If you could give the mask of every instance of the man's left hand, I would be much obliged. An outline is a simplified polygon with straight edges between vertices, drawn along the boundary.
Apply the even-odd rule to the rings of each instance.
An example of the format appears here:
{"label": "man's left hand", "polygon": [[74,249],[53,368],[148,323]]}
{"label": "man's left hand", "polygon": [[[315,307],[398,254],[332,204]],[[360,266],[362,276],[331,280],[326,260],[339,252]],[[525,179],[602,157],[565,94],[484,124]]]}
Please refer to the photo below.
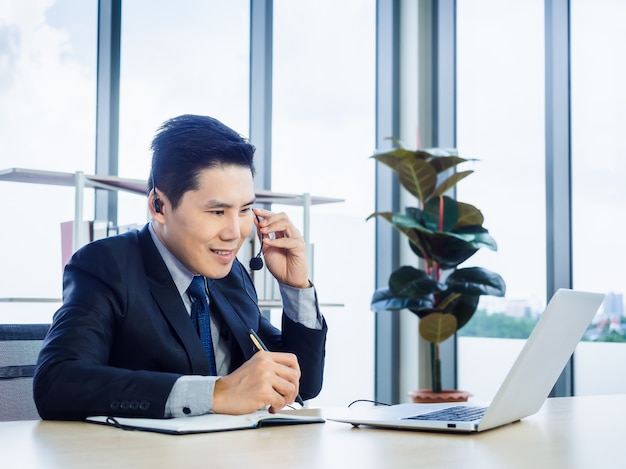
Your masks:
{"label": "man's left hand", "polygon": [[285,213],[274,213],[267,210],[255,208],[254,212],[261,220],[254,218],[258,233],[263,239],[263,255],[265,264],[272,275],[281,283],[297,288],[306,288],[310,287],[308,272],[306,245],[303,237]]}

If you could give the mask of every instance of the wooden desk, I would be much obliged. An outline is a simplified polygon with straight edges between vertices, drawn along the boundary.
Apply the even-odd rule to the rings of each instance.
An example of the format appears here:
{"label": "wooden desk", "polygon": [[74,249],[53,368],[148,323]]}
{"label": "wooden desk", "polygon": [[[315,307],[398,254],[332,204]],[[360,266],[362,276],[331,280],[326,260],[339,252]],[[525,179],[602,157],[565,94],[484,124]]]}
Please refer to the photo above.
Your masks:
{"label": "wooden desk", "polygon": [[175,436],[137,431],[125,431],[110,427],[78,422],[25,421],[0,423],[0,455],[2,467],[37,468],[193,468],[198,467],[259,469],[342,468],[357,469],[420,468],[507,468],[557,469],[622,468],[626,466],[623,450],[625,433],[617,422],[626,419],[626,395],[603,396],[549,399],[538,414],[511,425],[476,435],[455,435],[361,428],[335,422],[217,433]]}

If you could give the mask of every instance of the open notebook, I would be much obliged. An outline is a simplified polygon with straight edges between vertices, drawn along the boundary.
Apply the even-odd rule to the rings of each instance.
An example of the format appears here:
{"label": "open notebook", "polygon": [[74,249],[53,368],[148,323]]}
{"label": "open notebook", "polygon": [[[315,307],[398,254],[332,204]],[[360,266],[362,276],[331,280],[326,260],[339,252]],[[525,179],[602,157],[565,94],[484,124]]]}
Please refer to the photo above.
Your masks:
{"label": "open notebook", "polygon": [[89,422],[111,425],[126,430],[140,430],[172,434],[180,434],[214,432],[245,429],[254,429],[262,426],[316,423],[323,423],[325,419],[315,416],[303,415],[288,413],[280,413],[272,414],[266,411],[258,411],[248,414],[240,415],[208,414],[199,416],[162,419],[135,418],[97,416],[89,417],[85,420]]}
{"label": "open notebook", "polygon": [[514,422],[538,412],[603,300],[603,294],[560,289],[553,296],[504,381],[489,406],[478,406],[463,404],[402,404],[364,409],[346,409],[342,415],[328,416],[328,420],[349,423],[356,426],[360,425],[411,430],[427,430],[461,432],[479,432]]}

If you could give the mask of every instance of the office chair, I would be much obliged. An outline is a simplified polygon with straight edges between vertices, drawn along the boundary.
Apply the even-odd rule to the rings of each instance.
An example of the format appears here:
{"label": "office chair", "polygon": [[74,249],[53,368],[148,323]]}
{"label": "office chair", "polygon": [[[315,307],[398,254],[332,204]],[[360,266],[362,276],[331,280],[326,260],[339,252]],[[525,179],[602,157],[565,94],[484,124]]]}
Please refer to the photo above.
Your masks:
{"label": "office chair", "polygon": [[0,324],[0,421],[29,420],[39,419],[33,398],[32,384],[36,361],[45,336],[49,328],[49,324]]}

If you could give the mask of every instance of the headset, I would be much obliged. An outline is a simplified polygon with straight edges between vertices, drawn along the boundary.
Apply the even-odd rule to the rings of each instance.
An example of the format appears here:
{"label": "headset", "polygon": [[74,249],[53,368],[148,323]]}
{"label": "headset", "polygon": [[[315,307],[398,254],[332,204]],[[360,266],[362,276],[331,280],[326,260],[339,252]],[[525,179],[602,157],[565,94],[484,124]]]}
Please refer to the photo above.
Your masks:
{"label": "headset", "polygon": [[158,199],[156,191],[156,186],[154,176],[154,171],[152,171],[151,178],[152,176],[152,181],[153,189],[152,187],[153,197],[153,206],[156,213],[161,213],[162,208],[161,201]]}
{"label": "headset", "polygon": [[[260,249],[257,255],[250,259],[249,265],[251,270],[257,271],[262,269],[264,264],[261,256],[263,247],[263,237],[261,234],[261,240],[260,238],[261,244]],[[260,220],[259,216],[255,214],[255,216],[258,222],[260,222]]]}

